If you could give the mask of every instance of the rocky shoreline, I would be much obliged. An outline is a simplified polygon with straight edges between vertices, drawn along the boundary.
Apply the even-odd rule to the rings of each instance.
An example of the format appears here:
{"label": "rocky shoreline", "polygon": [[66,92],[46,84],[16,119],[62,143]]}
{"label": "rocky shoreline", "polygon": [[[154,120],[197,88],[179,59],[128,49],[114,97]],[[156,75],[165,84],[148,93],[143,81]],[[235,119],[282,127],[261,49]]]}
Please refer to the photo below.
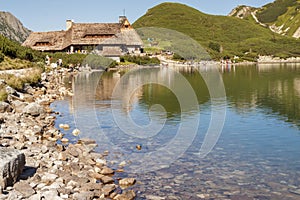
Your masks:
{"label": "rocky shoreline", "polygon": [[[134,199],[136,195],[134,191],[126,188],[136,183],[134,178],[125,178],[117,181],[112,175],[123,171],[123,169],[112,169],[107,166],[106,156],[109,152],[99,153],[94,151],[97,145],[95,141],[87,138],[82,138],[75,144],[70,144],[61,132],[54,127],[57,113],[50,109],[51,103],[73,93],[63,85],[62,77],[66,76],[69,72],[63,69],[48,72],[42,74],[41,82],[38,86],[34,87],[27,85],[22,93],[18,92],[6,85],[5,81],[1,81],[2,86],[4,86],[9,94],[7,102],[0,102],[0,150],[17,151],[21,156],[24,155],[26,163],[24,168],[19,160],[14,163],[21,166],[13,166],[9,165],[11,169],[22,167],[21,173],[15,184],[7,182],[8,173],[0,173],[0,199],[9,199],[13,200],[20,199],[38,200],[43,199],[55,200],[66,199],[76,199],[80,200],[85,199],[89,200],[94,199],[106,199],[127,200]],[[76,134],[79,134],[79,130],[75,130]]]}

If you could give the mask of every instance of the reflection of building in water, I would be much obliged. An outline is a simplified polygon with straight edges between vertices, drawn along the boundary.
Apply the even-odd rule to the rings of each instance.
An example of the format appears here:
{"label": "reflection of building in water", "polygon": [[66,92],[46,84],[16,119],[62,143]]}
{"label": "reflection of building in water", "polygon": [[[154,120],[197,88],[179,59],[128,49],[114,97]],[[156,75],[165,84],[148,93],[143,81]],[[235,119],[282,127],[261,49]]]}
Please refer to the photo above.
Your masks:
{"label": "reflection of building in water", "polygon": [[[83,109],[89,107],[106,107],[106,108],[111,106],[111,100],[122,100],[122,108],[127,112],[132,111],[132,106],[140,100],[144,93],[143,89],[145,89],[143,83],[150,83],[154,82],[155,83],[164,81],[166,85],[174,84],[174,71],[173,71],[166,68],[161,70],[157,69],[147,69],[139,70],[127,73],[126,76],[122,75],[122,72],[105,72],[81,73],[77,75],[74,79],[72,88],[74,92],[74,95],[71,106],[73,111],[74,108],[79,109]],[[117,99],[112,99],[112,95],[118,83],[121,88],[121,94],[117,94]],[[146,91],[149,93],[152,91]]]}
{"label": "reflection of building in water", "polygon": [[108,72],[110,73],[103,73],[95,89],[95,96],[96,100],[111,100],[111,98],[114,88],[120,79],[120,76],[118,75],[113,75],[116,74],[120,74],[117,72],[113,72],[115,73]]}
{"label": "reflection of building in water", "polygon": [[[138,101],[142,95],[143,91],[142,92],[142,87],[139,87],[135,88],[136,84],[137,86],[141,80],[141,77],[135,76],[130,77],[129,81],[125,83],[121,81],[121,74],[118,72],[110,72],[108,73],[104,73],[101,77],[98,84],[96,89],[95,94],[96,101],[104,101],[108,100],[108,101],[112,100],[112,96],[114,91],[117,84],[123,84],[121,87],[125,88],[122,94],[122,99],[124,106],[123,106],[126,111],[128,111],[132,109],[132,105]],[[96,105],[98,106],[110,106],[110,101],[106,104]]]}
{"label": "reflection of building in water", "polygon": [[97,84],[102,73],[103,72],[97,72],[89,73],[91,72],[88,72],[84,73],[80,73],[73,78],[72,85],[72,89],[74,93],[74,95],[72,98],[71,107],[73,108],[69,111],[74,113],[74,109],[80,109],[89,108],[94,106],[95,98],[95,92]]}

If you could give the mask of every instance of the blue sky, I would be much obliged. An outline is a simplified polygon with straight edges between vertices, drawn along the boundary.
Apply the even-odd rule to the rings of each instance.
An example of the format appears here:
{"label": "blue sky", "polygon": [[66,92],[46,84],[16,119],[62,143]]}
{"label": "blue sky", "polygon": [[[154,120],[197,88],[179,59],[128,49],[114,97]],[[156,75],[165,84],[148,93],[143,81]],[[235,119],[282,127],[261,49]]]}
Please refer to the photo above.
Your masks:
{"label": "blue sky", "polygon": [[[28,28],[34,31],[41,31],[60,30],[65,29],[65,19],[72,19],[76,22],[117,22],[118,16],[123,14],[123,10],[126,9],[126,15],[132,23],[141,16],[146,13],[147,10],[152,7],[166,1],[158,0],[110,0],[106,1],[100,0],[21,0],[0,0],[0,11],[8,11],[15,15]],[[273,1],[271,0],[175,0],[171,2],[177,2],[189,5],[205,13],[219,15],[227,15],[232,9],[238,5],[247,5],[259,7]]]}

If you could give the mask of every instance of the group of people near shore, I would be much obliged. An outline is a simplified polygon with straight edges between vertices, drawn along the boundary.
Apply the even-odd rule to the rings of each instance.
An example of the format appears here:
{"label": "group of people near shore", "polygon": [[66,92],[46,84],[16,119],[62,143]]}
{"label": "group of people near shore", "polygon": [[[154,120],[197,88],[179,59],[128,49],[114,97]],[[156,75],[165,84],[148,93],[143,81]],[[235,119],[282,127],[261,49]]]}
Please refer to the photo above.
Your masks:
{"label": "group of people near shore", "polygon": [[[47,66],[50,66],[52,64],[51,59],[52,61],[52,57],[47,55],[46,56],[45,62]],[[56,62],[56,66],[62,66],[63,64],[63,62],[61,58],[59,58]]]}

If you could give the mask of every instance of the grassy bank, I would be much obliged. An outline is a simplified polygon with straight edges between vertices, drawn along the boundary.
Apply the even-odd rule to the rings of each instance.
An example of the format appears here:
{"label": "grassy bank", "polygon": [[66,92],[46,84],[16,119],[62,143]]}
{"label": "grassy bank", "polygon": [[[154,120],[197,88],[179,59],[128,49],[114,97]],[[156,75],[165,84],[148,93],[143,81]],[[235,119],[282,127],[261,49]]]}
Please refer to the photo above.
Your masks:
{"label": "grassy bank", "polygon": [[6,73],[4,74],[0,74],[0,79],[6,84],[2,84],[0,87],[0,101],[4,101],[7,99],[7,95],[6,90],[7,85],[17,90],[18,91],[22,91],[25,85],[25,84],[34,85],[41,81],[41,74],[43,71],[43,69],[39,67],[29,68],[24,74],[17,76],[14,74],[10,74]]}

